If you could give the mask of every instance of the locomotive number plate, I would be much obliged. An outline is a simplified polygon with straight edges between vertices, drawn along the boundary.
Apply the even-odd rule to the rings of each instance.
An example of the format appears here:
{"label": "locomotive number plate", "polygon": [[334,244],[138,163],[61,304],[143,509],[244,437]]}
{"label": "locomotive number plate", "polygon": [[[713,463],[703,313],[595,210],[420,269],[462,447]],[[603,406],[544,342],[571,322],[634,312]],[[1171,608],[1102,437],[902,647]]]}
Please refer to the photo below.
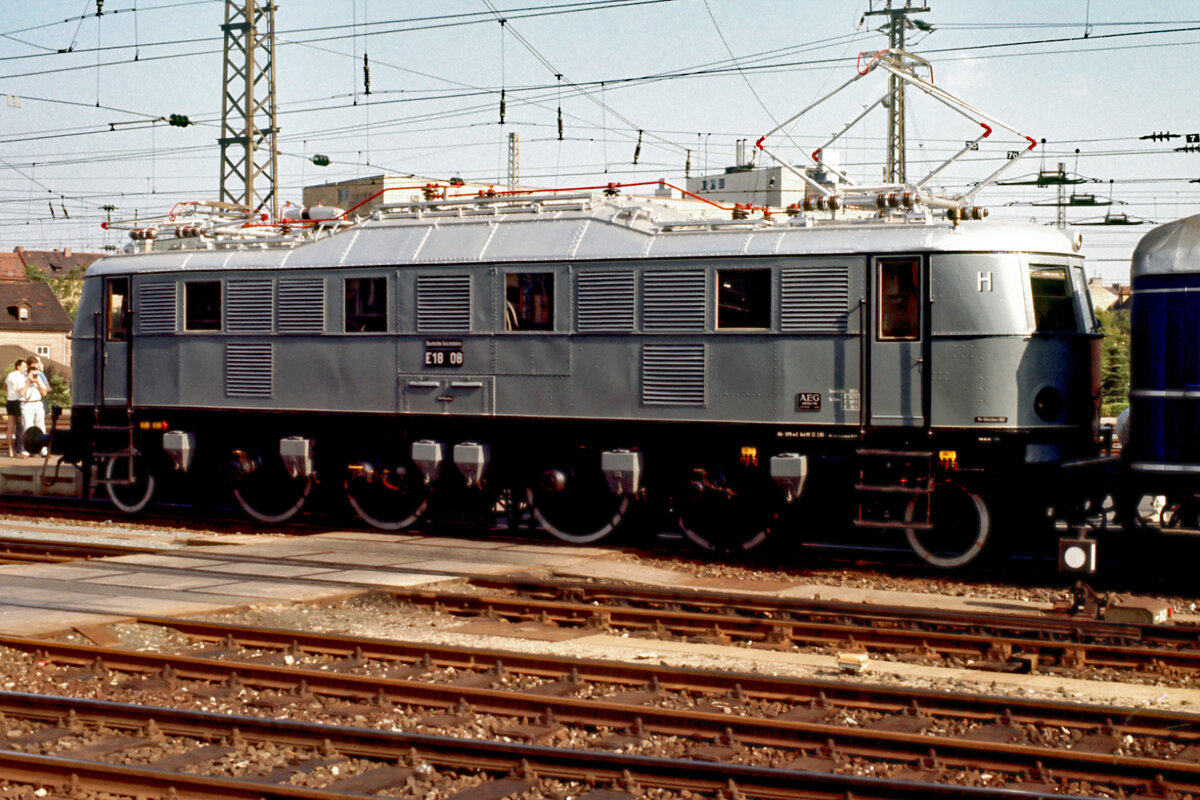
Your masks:
{"label": "locomotive number plate", "polygon": [[796,394],[796,411],[821,411],[821,392],[801,392]]}
{"label": "locomotive number plate", "polygon": [[438,339],[438,340],[425,340],[425,346],[424,367],[452,367],[456,368],[464,366],[463,340],[452,340]]}

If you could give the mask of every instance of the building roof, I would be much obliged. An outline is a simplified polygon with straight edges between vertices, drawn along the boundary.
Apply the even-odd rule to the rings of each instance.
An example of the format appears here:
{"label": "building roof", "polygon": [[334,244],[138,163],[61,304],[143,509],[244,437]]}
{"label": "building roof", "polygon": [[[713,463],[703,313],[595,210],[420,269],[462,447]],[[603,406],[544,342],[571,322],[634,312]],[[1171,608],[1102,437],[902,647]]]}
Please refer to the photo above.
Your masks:
{"label": "building roof", "polygon": [[[70,331],[74,324],[47,283],[36,281],[1,281],[0,286],[0,331]],[[20,320],[20,310],[23,306],[28,308],[28,320]]]}
{"label": "building roof", "polygon": [[37,251],[27,250],[19,246],[13,251],[22,261],[23,266],[35,267],[53,274],[66,273],[77,267],[85,267],[103,256],[103,253],[77,252],[69,248],[61,250],[43,251]]}
{"label": "building roof", "polygon": [[19,254],[15,253],[0,253],[0,280],[9,280],[22,281],[26,280],[24,264]]}

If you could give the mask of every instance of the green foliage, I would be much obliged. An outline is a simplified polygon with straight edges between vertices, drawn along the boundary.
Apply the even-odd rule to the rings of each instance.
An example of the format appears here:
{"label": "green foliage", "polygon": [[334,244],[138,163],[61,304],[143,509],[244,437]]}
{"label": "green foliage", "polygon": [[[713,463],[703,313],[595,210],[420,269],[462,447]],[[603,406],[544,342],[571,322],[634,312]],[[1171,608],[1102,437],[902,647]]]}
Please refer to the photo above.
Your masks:
{"label": "green foliage", "polygon": [[1110,311],[1097,311],[1097,318],[1105,338],[1102,345],[1101,378],[1101,412],[1103,416],[1116,416],[1128,406],[1128,397],[1130,377],[1130,313],[1128,308]]}
{"label": "green foliage", "polygon": [[57,405],[63,408],[69,409],[71,404],[71,393],[69,381],[64,377],[60,375],[54,375],[49,378],[50,392],[47,398],[46,398],[51,405]]}
{"label": "green foliage", "polygon": [[40,268],[33,266],[26,266],[25,271],[27,280],[47,283],[71,319],[74,320],[77,314],[82,287],[82,280],[87,268],[86,265],[78,265],[63,275],[51,276]]}

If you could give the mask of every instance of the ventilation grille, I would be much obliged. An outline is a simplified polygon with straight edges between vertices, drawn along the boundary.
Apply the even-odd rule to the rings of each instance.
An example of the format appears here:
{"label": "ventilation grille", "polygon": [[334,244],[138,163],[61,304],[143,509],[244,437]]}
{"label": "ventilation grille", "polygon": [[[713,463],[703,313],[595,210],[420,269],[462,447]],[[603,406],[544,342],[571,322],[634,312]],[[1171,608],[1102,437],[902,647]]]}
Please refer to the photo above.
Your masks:
{"label": "ventilation grille", "polygon": [[226,396],[248,398],[271,398],[273,393],[273,346],[268,344],[230,343],[226,347]]}
{"label": "ventilation grille", "polygon": [[782,271],[781,326],[784,332],[809,333],[847,333],[849,298],[849,271],[847,267],[817,267],[800,269],[786,269]]}
{"label": "ventilation grille", "polygon": [[323,279],[288,279],[279,281],[278,290],[278,313],[277,325],[280,333],[322,333],[325,328],[325,300]]}
{"label": "ventilation grille", "polygon": [[646,332],[663,331],[704,331],[706,283],[704,270],[683,271],[671,271],[645,272],[644,277],[644,328]]}
{"label": "ventilation grille", "polygon": [[137,317],[140,333],[148,334],[171,333],[176,332],[176,283],[156,283],[139,286],[138,293]]}
{"label": "ventilation grille", "polygon": [[686,345],[648,345],[642,347],[642,401],[644,405],[677,406],[703,406],[705,402],[706,353],[704,344]]}
{"label": "ventilation grille", "polygon": [[227,303],[226,330],[232,333],[269,333],[272,328],[272,281],[268,279],[261,280],[230,280],[227,287]]}
{"label": "ventilation grille", "polygon": [[631,271],[616,272],[588,272],[579,274],[577,288],[578,329],[580,333],[633,331],[635,327],[636,294],[635,273]]}
{"label": "ventilation grille", "polygon": [[470,330],[470,277],[466,275],[460,276],[419,276],[417,280],[417,329],[422,332],[430,331],[465,332]]}

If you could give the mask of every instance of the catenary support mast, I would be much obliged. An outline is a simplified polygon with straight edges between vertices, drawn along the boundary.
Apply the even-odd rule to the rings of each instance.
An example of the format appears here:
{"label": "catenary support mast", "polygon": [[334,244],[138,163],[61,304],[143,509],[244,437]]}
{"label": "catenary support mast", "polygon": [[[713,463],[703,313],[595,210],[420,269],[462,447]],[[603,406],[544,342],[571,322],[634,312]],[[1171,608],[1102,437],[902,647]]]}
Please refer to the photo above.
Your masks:
{"label": "catenary support mast", "polygon": [[276,189],[276,118],[274,60],[274,5],[272,0],[226,0],[224,32],[224,75],[222,112],[220,200],[257,211],[268,211],[274,219],[278,214],[278,197]]}
{"label": "catenary support mast", "polygon": [[[889,83],[888,149],[886,171],[882,180],[886,183],[901,184],[906,183],[904,82],[893,74]],[[864,16],[886,16],[888,20],[881,30],[889,34],[889,49],[904,51],[906,29],[914,26],[907,15],[931,11],[927,6],[913,7],[912,0],[904,0],[904,8],[893,7],[894,0],[886,0],[886,8],[868,10]]]}

